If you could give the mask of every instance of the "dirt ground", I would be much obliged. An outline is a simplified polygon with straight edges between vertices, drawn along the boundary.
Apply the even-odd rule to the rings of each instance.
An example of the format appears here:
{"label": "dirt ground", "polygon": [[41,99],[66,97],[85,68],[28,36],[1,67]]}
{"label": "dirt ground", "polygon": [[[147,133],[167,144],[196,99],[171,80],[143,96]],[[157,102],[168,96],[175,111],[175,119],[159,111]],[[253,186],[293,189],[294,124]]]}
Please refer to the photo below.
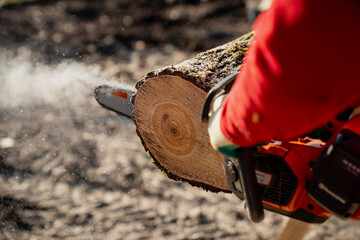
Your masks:
{"label": "dirt ground", "polygon": [[[265,220],[259,224],[253,224],[247,219],[241,203],[235,196],[222,193],[216,194],[203,191],[188,184],[170,180],[155,167],[140,145],[132,121],[105,110],[98,105],[91,94],[97,85],[110,82],[131,87],[146,73],[166,65],[179,63],[199,52],[229,41],[251,30],[242,1],[218,0],[214,1],[160,0],[49,1],[44,0],[26,4],[5,6],[0,11],[0,239],[217,239],[277,239],[289,219],[267,211]],[[360,239],[359,223],[333,218],[320,225],[312,225],[304,239]]]}

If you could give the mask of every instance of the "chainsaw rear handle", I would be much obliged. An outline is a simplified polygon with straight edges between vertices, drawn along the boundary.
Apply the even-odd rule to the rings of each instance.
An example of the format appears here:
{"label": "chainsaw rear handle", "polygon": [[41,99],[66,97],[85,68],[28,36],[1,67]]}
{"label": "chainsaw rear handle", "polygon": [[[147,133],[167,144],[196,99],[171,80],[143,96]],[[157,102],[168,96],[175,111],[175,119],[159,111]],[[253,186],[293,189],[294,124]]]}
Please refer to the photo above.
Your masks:
{"label": "chainsaw rear handle", "polygon": [[244,196],[248,206],[249,216],[252,221],[257,223],[262,221],[264,217],[264,212],[262,202],[258,188],[258,185],[256,177],[254,161],[253,156],[253,151],[254,151],[253,147],[248,147],[244,148],[239,148],[237,151],[237,158],[235,162],[235,166],[238,170],[241,186],[243,190]]}

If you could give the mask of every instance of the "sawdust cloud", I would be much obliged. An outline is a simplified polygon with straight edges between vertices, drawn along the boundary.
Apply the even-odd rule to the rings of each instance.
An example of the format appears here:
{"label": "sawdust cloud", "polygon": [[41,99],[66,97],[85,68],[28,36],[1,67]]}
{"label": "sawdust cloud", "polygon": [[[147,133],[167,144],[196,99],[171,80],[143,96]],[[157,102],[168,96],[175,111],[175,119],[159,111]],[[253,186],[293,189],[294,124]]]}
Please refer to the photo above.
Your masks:
{"label": "sawdust cloud", "polygon": [[4,108],[25,107],[36,104],[49,104],[49,105],[65,103],[76,103],[92,95],[95,87],[102,84],[109,84],[119,87],[125,87],[129,89],[133,89],[133,87],[123,83],[118,79],[112,78],[110,79],[102,74],[101,66],[97,64],[86,64],[81,62],[66,60],[62,61],[57,64],[48,65],[44,63],[41,58],[35,56],[27,49],[20,49],[15,52],[4,50],[0,50],[0,107]]}

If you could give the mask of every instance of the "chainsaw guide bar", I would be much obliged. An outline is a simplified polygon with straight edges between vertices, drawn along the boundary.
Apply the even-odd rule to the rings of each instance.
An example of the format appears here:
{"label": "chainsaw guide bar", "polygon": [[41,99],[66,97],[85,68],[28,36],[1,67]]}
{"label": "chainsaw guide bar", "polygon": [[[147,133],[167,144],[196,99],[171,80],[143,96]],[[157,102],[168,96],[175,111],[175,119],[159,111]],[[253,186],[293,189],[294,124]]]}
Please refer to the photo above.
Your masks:
{"label": "chainsaw guide bar", "polygon": [[135,93],[135,92],[128,89],[126,89],[114,88],[107,85],[102,85],[98,87],[94,90],[94,94],[95,98],[101,106],[107,109],[115,112],[123,116],[125,116],[131,118],[131,114],[134,109],[132,104],[131,103],[131,98]]}

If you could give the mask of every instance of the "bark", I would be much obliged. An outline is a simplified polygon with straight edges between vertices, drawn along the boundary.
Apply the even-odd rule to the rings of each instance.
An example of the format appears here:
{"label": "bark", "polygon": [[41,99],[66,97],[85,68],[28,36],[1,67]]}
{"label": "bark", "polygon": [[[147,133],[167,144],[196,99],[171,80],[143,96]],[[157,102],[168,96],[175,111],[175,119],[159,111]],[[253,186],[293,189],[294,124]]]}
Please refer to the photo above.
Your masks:
{"label": "bark", "polygon": [[199,54],[193,58],[178,64],[165,67],[149,73],[136,84],[137,93],[133,99],[134,108],[133,117],[138,134],[145,149],[159,168],[166,173],[169,178],[188,182],[193,185],[215,192],[223,191],[229,192],[223,170],[223,156],[211,147],[207,130],[207,124],[201,122],[201,111],[207,92],[218,82],[225,77],[240,69],[246,51],[252,40],[253,33],[249,33],[236,40]]}

